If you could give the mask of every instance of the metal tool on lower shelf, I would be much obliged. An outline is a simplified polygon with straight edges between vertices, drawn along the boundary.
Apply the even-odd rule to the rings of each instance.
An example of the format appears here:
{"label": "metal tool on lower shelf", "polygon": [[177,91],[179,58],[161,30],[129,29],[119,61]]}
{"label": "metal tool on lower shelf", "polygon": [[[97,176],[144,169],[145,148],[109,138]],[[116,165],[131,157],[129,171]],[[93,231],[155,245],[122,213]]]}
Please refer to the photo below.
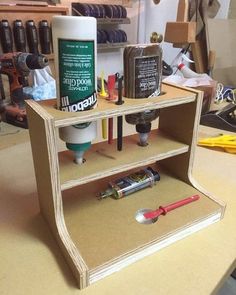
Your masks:
{"label": "metal tool on lower shelf", "polygon": [[114,182],[109,183],[109,188],[103,192],[102,191],[98,197],[98,199],[102,199],[104,198],[111,197],[115,199],[119,199],[127,196],[135,192],[145,188],[153,186],[155,182],[160,180],[160,176],[158,172],[154,170],[150,167],[147,168],[139,171],[135,173],[133,173],[125,177],[119,179]]}
{"label": "metal tool on lower shelf", "polygon": [[168,212],[193,202],[199,200],[200,196],[199,195],[196,195],[180,200],[174,203],[168,205],[164,207],[162,206],[155,210],[147,209],[141,209],[137,211],[135,217],[136,221],[142,224],[148,224],[155,223],[161,215],[166,215]]}

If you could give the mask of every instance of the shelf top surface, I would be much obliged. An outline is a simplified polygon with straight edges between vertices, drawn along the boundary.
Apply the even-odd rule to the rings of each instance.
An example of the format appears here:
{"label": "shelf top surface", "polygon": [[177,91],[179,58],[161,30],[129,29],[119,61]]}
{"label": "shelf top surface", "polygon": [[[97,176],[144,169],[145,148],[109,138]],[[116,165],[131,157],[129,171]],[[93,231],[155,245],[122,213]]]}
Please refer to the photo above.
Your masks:
{"label": "shelf top surface", "polygon": [[91,110],[78,112],[66,112],[56,109],[56,100],[46,100],[39,102],[30,101],[28,104],[38,112],[41,116],[54,119],[55,127],[61,127],[86,122],[94,121],[99,119],[113,117],[123,115],[155,109],[181,104],[188,103],[195,101],[196,97],[196,91],[183,88],[167,84],[162,84],[162,94],[158,97],[139,99],[127,98],[123,97],[124,104],[118,105],[113,101],[109,101],[103,98],[98,98],[98,103],[97,108]]}

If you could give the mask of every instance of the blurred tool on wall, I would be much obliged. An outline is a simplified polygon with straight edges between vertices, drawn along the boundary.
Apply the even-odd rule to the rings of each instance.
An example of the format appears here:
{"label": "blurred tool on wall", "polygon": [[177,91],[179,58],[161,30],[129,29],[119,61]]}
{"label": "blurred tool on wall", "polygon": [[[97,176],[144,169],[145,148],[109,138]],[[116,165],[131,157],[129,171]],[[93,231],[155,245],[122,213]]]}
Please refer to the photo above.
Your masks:
{"label": "blurred tool on wall", "polygon": [[48,65],[48,59],[43,55],[32,54],[28,53],[16,52],[3,53],[5,54],[0,55],[0,73],[8,76],[10,88],[10,103],[6,103],[6,102],[2,100],[1,103],[4,114],[5,119],[8,123],[25,128],[28,128],[24,101],[27,99],[23,91],[24,80],[29,74],[31,70],[37,69],[41,69]]}
{"label": "blurred tool on wall", "polygon": [[[124,51],[124,96],[130,98],[138,99],[156,97],[161,93],[162,60],[162,50],[157,42],[152,44],[142,45],[131,45],[126,47]],[[145,147],[148,143],[148,136],[151,129],[151,122],[159,116],[160,110],[152,110],[139,113],[127,115],[125,117],[127,122],[136,126],[136,130],[139,134],[140,140],[139,144]]]}
{"label": "blurred tool on wall", "polygon": [[14,39],[16,51],[21,52],[26,52],[26,38],[25,29],[21,20],[15,20],[13,24],[13,29]]}
{"label": "blurred tool on wall", "polygon": [[50,48],[51,42],[51,29],[47,21],[48,20],[41,20],[39,23],[39,35],[41,51],[42,54],[50,54],[51,52],[51,46]]}
{"label": "blurred tool on wall", "polygon": [[3,53],[13,52],[13,44],[12,31],[10,26],[8,22],[8,20],[2,20],[0,24],[0,30],[1,44]]}
{"label": "blurred tool on wall", "polygon": [[38,33],[37,29],[33,20],[28,20],[26,23],[26,31],[28,46],[30,54],[31,53],[37,54],[39,53],[38,46]]}

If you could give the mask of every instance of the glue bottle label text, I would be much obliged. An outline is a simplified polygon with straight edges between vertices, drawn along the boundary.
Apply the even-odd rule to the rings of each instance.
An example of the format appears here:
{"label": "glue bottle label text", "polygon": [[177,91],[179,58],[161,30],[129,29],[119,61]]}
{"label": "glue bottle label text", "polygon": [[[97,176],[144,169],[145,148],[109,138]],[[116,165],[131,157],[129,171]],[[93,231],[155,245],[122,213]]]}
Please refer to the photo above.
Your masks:
{"label": "glue bottle label text", "polygon": [[60,106],[61,110],[65,111],[74,112],[87,110],[93,108],[97,102],[95,87],[95,64],[94,45],[94,41],[83,41],[59,39],[58,41],[59,57],[60,101]]}

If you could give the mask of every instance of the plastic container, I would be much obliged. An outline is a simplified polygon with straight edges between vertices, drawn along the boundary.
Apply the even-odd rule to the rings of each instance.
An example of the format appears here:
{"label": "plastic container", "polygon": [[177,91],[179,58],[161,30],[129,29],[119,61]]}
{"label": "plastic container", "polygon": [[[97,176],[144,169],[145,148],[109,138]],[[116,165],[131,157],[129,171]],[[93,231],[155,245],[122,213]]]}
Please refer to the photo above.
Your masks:
{"label": "plastic container", "polygon": [[[96,91],[97,87],[97,59],[96,55],[97,49],[97,26],[96,19],[92,17],[60,16],[54,16],[52,20],[52,29],[53,43],[55,58],[55,66],[58,79],[57,80],[57,105],[60,110],[74,112],[85,111],[96,107],[97,103]],[[59,132],[60,138],[66,142],[66,147],[75,152],[75,162],[79,164],[83,164],[83,154],[90,146],[92,140],[96,138],[97,134],[96,122],[81,124],[60,128]]]}
{"label": "plastic container", "polygon": [[[162,50],[158,44],[146,44],[142,45],[138,44],[136,45],[131,45],[126,47],[124,51],[124,96],[131,98],[140,99],[145,98],[149,98],[157,96],[161,93],[161,84],[162,62]],[[139,134],[140,140],[139,144],[142,146],[147,146],[148,135],[151,130],[151,121],[155,120],[159,115],[160,111],[158,110],[149,111],[128,115],[125,116],[127,122],[130,124],[136,125],[136,130]]]}

